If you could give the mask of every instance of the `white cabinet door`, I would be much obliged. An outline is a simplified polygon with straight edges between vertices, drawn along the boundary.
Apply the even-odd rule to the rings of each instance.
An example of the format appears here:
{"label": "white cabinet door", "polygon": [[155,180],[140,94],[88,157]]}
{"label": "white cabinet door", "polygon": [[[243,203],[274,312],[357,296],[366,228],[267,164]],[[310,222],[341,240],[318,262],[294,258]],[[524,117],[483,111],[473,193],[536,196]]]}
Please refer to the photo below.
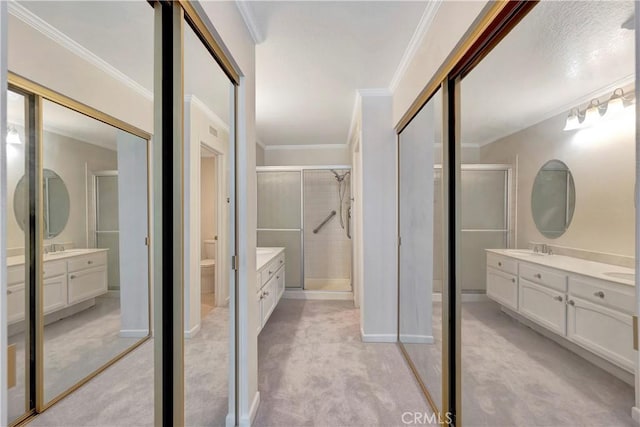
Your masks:
{"label": "white cabinet door", "polygon": [[262,309],[263,303],[262,305],[263,298],[262,293],[262,289],[261,289],[256,293],[255,308],[256,306],[257,320],[257,325],[256,330],[258,334],[261,332],[263,325],[263,313]]}
{"label": "white cabinet door", "polygon": [[72,273],[68,275],[68,300],[69,304],[73,304],[79,302],[98,296],[107,292],[107,273],[106,266],[104,266],[84,270]]}
{"label": "white cabinet door", "polygon": [[633,331],[632,316],[571,296],[568,302],[568,320],[567,335],[570,340],[633,373],[634,369],[635,352],[633,348]]}
{"label": "white cabinet door", "polygon": [[277,306],[277,304],[281,298],[285,290],[285,268],[283,267],[276,273],[277,291],[277,295],[275,303]]}
{"label": "white cabinet door", "polygon": [[487,266],[487,296],[504,305],[514,310],[518,310],[518,292],[517,277],[511,274],[506,273]]}
{"label": "white cabinet door", "polygon": [[277,294],[277,281],[274,276],[262,289],[262,294],[263,296],[261,313],[262,311],[262,327],[264,327],[270,316],[272,312],[275,307]]}
{"label": "white cabinet door", "polygon": [[563,336],[566,334],[566,306],[564,300],[564,294],[551,289],[526,280],[521,277],[519,281],[520,285],[520,299],[519,304],[520,308],[519,312],[523,315],[541,325]]}
{"label": "white cabinet door", "polygon": [[67,280],[66,275],[59,275],[61,276],[51,277],[43,281],[44,289],[44,294],[43,307],[44,315],[65,307],[67,304]]}
{"label": "white cabinet door", "polygon": [[11,324],[23,320],[25,316],[25,287],[23,282],[12,286],[8,286],[7,291],[7,307],[8,323]]}

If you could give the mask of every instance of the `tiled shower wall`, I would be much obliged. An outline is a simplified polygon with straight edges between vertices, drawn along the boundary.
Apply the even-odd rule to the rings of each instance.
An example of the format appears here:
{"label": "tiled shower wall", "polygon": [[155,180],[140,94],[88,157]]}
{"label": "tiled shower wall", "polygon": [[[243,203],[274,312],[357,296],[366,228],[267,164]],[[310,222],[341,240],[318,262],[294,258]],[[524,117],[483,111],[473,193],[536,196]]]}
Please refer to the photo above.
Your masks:
{"label": "tiled shower wall", "polygon": [[[351,280],[351,241],[347,235],[348,209],[351,203],[350,176],[345,177],[345,194],[343,200],[343,211],[344,229],[340,223],[340,201],[338,191],[338,183],[333,173],[329,170],[304,170],[304,177],[304,255],[305,279],[336,279]],[[312,231],[331,213],[332,209],[336,211],[336,215],[315,235]],[[339,175],[343,175],[348,170],[335,170]]]}

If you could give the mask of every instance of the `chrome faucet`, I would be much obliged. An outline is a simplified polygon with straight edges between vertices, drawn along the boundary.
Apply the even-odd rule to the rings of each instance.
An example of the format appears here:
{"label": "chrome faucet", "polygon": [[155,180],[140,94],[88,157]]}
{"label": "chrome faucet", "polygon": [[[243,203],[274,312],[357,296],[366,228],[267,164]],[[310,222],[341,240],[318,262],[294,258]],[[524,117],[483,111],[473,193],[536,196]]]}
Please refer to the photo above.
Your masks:
{"label": "chrome faucet", "polygon": [[53,243],[48,246],[44,248],[46,254],[47,253],[54,253],[58,251],[64,251],[64,245],[60,244],[61,245]]}

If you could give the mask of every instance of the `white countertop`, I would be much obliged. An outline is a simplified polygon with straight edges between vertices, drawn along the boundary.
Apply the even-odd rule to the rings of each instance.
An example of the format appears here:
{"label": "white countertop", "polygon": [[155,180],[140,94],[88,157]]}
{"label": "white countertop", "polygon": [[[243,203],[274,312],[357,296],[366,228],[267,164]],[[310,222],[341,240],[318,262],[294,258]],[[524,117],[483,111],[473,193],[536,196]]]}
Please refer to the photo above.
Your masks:
{"label": "white countertop", "polygon": [[635,281],[622,278],[613,277],[603,273],[612,273],[635,274],[634,269],[571,257],[560,255],[535,254],[533,251],[521,249],[486,249],[486,251],[504,256],[508,256],[517,260],[549,267],[571,273],[626,285],[635,286]]}
{"label": "white countertop", "polygon": [[[63,251],[48,253],[44,255],[44,261],[55,261],[68,258],[92,254],[95,253],[108,251],[108,249],[100,248],[87,248],[85,249],[68,249]],[[17,266],[25,264],[24,255],[20,255],[16,256],[7,257],[7,267]]]}
{"label": "white countertop", "polygon": [[286,249],[282,247],[257,247],[256,250],[256,267],[257,271],[259,271],[274,258]]}

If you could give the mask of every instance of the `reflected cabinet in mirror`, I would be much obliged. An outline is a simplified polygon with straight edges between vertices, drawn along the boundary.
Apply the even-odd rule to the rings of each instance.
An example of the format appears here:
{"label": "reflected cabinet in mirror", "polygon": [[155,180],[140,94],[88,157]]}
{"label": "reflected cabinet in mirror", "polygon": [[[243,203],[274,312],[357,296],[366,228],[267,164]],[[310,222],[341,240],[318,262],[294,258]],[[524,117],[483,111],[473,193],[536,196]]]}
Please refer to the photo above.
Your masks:
{"label": "reflected cabinet in mirror", "polygon": [[399,314],[398,337],[400,346],[433,410],[438,413],[442,407],[442,306],[442,252],[441,214],[436,207],[441,190],[441,180],[437,178],[434,164],[441,161],[434,158],[435,149],[441,141],[440,120],[442,105],[441,95],[439,91],[423,108],[402,132],[399,137],[398,182],[399,193],[398,206],[400,243],[398,257]]}
{"label": "reflected cabinet in mirror", "polygon": [[575,187],[573,177],[567,165],[559,160],[550,160],[544,164],[538,172],[533,185],[531,200],[532,213],[534,221],[539,232],[548,238],[557,238],[564,234],[571,222],[575,207]]}
{"label": "reflected cabinet in mirror", "polygon": [[[43,236],[45,240],[51,239],[59,235],[64,229],[68,222],[70,204],[69,193],[64,181],[57,173],[50,169],[43,169],[43,205],[44,223]],[[24,231],[26,204],[26,183],[24,174],[16,188],[14,195],[14,211],[17,224]]]}

